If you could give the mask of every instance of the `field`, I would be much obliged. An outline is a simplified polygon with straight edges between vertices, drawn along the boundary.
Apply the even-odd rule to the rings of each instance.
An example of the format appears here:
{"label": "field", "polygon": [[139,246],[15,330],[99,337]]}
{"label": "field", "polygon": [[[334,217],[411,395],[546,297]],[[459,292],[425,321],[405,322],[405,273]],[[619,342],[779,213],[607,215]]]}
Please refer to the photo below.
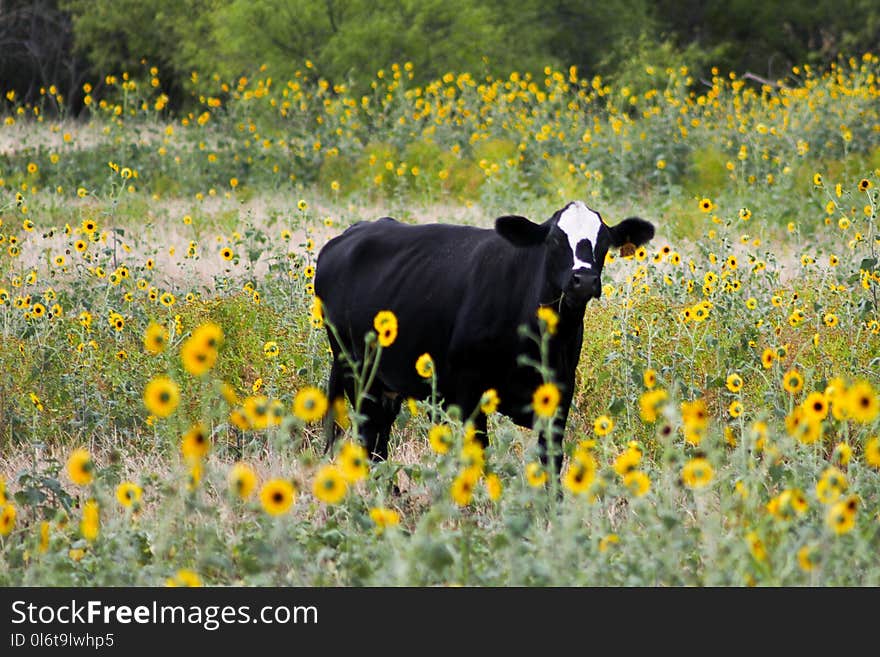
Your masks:
{"label": "field", "polygon": [[[867,53],[821,71],[798,66],[782,81],[758,81],[716,71],[711,80],[693,80],[686,69],[645,68],[644,88],[617,88],[573,70],[483,79],[453,72],[421,88],[411,82],[411,64],[380,71],[365,97],[315,78],[307,66],[289,81],[273,80],[269,69],[234,81],[192,78],[194,111],[174,116],[159,90],[161,71],[148,67],[88,84],[85,116],[68,118],[53,88],[45,88],[40,105],[21,105],[12,89],[0,92],[0,585],[578,585],[607,586],[880,585],[880,353],[878,191],[880,184],[880,59]],[[611,224],[634,214],[656,223],[658,236],[646,247],[606,262],[602,299],[590,302],[561,478],[545,471],[536,456],[535,433],[493,412],[491,395],[484,396],[492,440],[485,452],[473,444],[460,413],[446,413],[430,399],[408,401],[394,430],[390,460],[370,464],[353,437],[354,407],[344,409],[345,436],[325,455],[321,424],[329,363],[326,330],[312,284],[316,256],[324,242],[356,221],[390,215],[409,222],[439,221],[491,226],[496,215],[516,213],[541,221],[573,199],[583,199]]]}

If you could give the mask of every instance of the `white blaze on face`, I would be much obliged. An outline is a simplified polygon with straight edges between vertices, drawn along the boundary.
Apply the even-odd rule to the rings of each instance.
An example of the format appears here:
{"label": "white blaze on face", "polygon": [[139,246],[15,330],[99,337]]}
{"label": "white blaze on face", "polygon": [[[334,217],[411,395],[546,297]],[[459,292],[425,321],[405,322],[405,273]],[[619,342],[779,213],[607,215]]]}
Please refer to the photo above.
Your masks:
{"label": "white blaze on face", "polygon": [[581,268],[592,269],[593,265],[577,258],[577,245],[584,239],[589,240],[595,255],[595,251],[597,240],[602,224],[601,218],[581,201],[575,201],[564,210],[559,219],[557,226],[566,234],[572,252],[573,262],[573,270]]}

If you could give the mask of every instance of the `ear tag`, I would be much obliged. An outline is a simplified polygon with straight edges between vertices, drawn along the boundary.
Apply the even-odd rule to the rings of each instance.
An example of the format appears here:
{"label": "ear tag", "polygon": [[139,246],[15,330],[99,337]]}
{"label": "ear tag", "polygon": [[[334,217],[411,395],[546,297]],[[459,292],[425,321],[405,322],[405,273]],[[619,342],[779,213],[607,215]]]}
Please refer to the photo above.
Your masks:
{"label": "ear tag", "polygon": [[624,244],[620,248],[620,257],[630,257],[634,256],[636,249],[635,245],[629,242]]}

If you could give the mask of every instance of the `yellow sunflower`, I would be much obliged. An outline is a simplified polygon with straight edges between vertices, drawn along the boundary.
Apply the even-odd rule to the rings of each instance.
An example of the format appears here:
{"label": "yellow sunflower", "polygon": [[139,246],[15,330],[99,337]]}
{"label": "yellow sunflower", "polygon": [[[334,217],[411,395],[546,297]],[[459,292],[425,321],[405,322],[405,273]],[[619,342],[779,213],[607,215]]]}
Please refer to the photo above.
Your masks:
{"label": "yellow sunflower", "polygon": [[149,382],[145,388],[143,397],[146,408],[154,415],[158,417],[163,418],[170,416],[178,406],[180,397],[178,385],[169,377],[160,375],[155,377]]}
{"label": "yellow sunflower", "polygon": [[71,453],[68,459],[66,469],[71,480],[76,484],[80,486],[85,486],[91,483],[94,477],[94,464],[88,451],[83,448],[78,448]]}
{"label": "yellow sunflower", "polygon": [[245,500],[249,498],[255,489],[257,481],[257,477],[255,472],[252,467],[245,463],[241,462],[237,462],[231,468],[228,475],[228,483],[231,490],[240,498]]}
{"label": "yellow sunflower", "polygon": [[293,411],[295,416],[304,422],[308,423],[315,422],[321,419],[327,411],[328,405],[328,400],[324,393],[318,388],[312,386],[308,386],[297,392],[293,404]]}
{"label": "yellow sunflower", "polygon": [[325,503],[331,505],[335,505],[341,502],[344,498],[347,492],[348,484],[341,470],[337,466],[331,465],[325,465],[318,472],[314,480],[312,490],[316,498]]}
{"label": "yellow sunflower", "polygon": [[260,494],[260,500],[263,508],[269,515],[278,516],[288,512],[295,500],[296,494],[293,485],[288,481],[280,479],[274,479],[265,483],[262,488]]}
{"label": "yellow sunflower", "polygon": [[203,423],[198,423],[194,425],[183,435],[181,443],[181,451],[184,457],[188,461],[196,461],[202,459],[208,452],[211,446],[211,442],[209,432]]}
{"label": "yellow sunflower", "polygon": [[115,492],[117,501],[124,507],[137,509],[141,501],[143,492],[140,486],[130,481],[126,481],[118,485]]}
{"label": "yellow sunflower", "polygon": [[536,415],[542,418],[552,418],[556,411],[560,400],[560,392],[556,385],[552,383],[544,383],[536,389],[533,395],[532,405]]}

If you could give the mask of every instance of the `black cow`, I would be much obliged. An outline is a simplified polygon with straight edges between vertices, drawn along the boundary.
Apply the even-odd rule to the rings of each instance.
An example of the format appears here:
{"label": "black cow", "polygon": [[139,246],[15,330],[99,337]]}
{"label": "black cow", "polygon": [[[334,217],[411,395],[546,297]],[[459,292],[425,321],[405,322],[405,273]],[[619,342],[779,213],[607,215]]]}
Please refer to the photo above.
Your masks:
{"label": "black cow", "polygon": [[[365,417],[358,430],[372,458],[386,459],[391,428],[404,397],[426,398],[431,385],[416,372],[415,364],[420,354],[429,353],[434,362],[439,395],[446,405],[457,404],[467,417],[479,404],[484,391],[494,387],[500,398],[499,410],[521,426],[533,426],[532,395],[542,381],[534,367],[518,365],[518,355],[527,354],[539,361],[537,346],[518,331],[521,324],[538,334],[536,312],[541,305],[553,308],[559,315],[558,327],[549,344],[549,364],[562,394],[556,427],[559,439],[569,411],[583,336],[583,317],[588,300],[601,296],[601,272],[608,248],[643,244],[654,236],[653,224],[633,216],[614,226],[606,226],[598,214],[579,201],[570,203],[540,225],[518,215],[496,218],[494,230],[444,224],[406,225],[386,216],[374,222],[359,222],[328,242],[317,259],[315,290],[342,344],[328,331],[333,357],[328,389],[331,401],[344,393],[354,402],[354,387],[350,372],[340,357],[340,345],[358,360],[364,357],[364,336],[372,329],[376,312],[390,309],[398,318],[398,337],[382,354],[376,378],[360,409]],[[335,428],[331,410],[325,422],[328,444],[332,444]],[[485,443],[486,418],[478,413],[477,433]],[[545,462],[548,436],[538,436]],[[563,456],[556,448],[554,465],[558,474]]]}

